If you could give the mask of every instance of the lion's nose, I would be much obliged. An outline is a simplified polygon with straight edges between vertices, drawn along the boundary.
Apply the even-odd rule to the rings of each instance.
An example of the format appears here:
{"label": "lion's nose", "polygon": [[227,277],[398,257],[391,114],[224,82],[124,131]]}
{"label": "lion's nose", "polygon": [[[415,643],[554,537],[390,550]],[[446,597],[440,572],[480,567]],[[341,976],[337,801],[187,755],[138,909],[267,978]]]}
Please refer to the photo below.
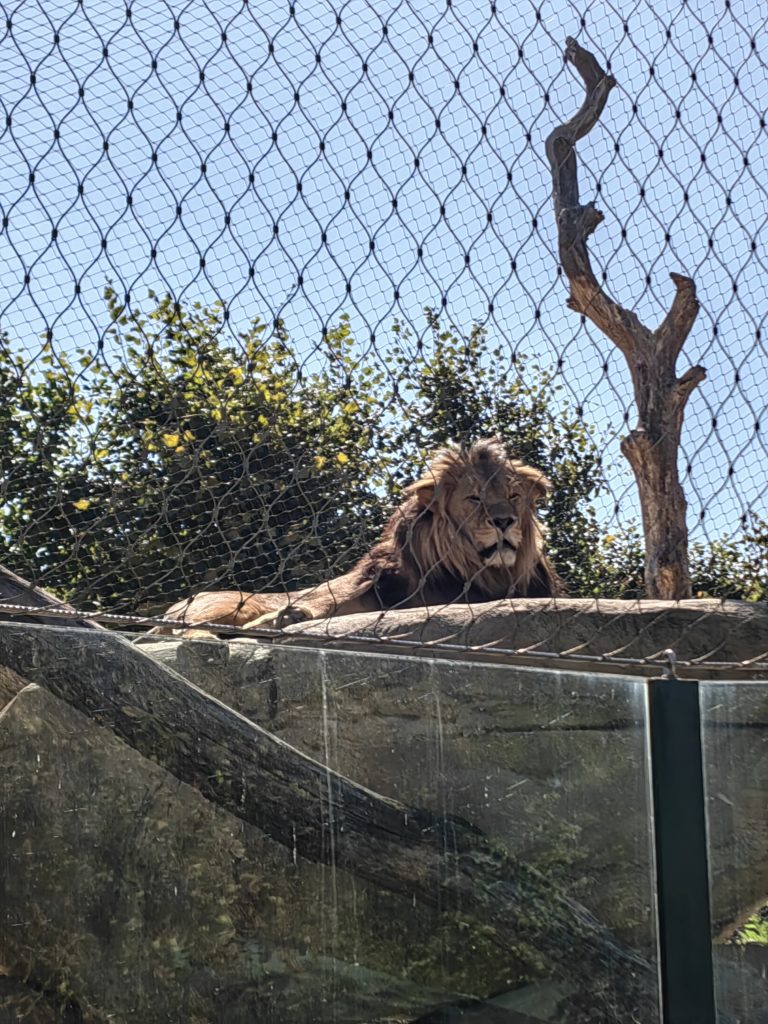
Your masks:
{"label": "lion's nose", "polygon": [[514,517],[494,517],[493,522],[496,527],[503,533],[511,526],[515,524],[518,520]]}

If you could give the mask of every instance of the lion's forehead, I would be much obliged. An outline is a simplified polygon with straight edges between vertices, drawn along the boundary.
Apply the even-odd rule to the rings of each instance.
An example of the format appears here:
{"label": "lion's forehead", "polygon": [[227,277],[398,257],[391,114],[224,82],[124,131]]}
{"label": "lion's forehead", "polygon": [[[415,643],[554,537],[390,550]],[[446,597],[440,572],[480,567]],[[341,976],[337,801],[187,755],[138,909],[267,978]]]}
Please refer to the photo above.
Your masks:
{"label": "lion's forehead", "polygon": [[474,449],[467,453],[445,452],[432,465],[432,480],[442,493],[443,499],[451,503],[475,496],[481,497],[485,504],[515,503],[526,498],[547,486],[546,478],[538,471],[516,460],[501,458],[496,450],[481,446],[479,451]]}
{"label": "lion's forehead", "polygon": [[488,496],[497,496],[504,499],[520,488],[520,482],[519,477],[510,467],[503,464],[497,465],[489,465],[485,464],[478,467],[472,467],[472,472],[468,475],[466,483],[472,488],[479,491]]}

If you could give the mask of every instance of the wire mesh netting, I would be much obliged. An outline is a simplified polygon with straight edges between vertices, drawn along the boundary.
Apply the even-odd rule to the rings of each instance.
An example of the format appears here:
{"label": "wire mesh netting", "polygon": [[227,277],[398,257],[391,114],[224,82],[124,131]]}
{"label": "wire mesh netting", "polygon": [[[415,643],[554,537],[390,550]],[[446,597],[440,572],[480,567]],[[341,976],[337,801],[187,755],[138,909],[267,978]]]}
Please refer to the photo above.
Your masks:
{"label": "wire mesh netting", "polygon": [[585,86],[562,58],[566,34],[594,53],[618,83],[596,127],[578,147],[582,198],[594,198],[606,218],[589,243],[602,286],[654,328],[671,302],[670,271],[691,276],[702,307],[679,362],[707,367],[687,407],[678,465],[688,503],[693,591],[699,595],[756,599],[766,595],[765,449],[766,171],[766,17],[759,5],[744,3],[541,3],[496,9],[496,4],[272,2],[107,3],[102,0],[39,4],[24,1],[3,7],[0,152],[5,170],[0,238],[0,430],[0,562],[81,608],[152,614],[200,590],[284,591],[314,585],[349,569],[372,544],[436,450],[494,436],[553,483],[544,511],[551,561],[571,596],[643,596],[642,530],[635,482],[619,446],[637,417],[623,356],[595,326],[566,307],[544,139],[580,107]]}

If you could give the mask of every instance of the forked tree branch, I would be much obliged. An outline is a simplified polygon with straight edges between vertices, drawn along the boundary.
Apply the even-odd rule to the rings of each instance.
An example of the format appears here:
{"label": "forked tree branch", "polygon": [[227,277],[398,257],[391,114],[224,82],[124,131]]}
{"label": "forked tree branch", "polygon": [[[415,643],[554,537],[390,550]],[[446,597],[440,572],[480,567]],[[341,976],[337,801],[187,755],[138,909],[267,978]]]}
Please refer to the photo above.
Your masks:
{"label": "forked tree branch", "polygon": [[692,366],[679,379],[676,375],[676,360],[699,312],[694,280],[678,274],[670,274],[677,291],[667,314],[655,332],[643,325],[636,314],[611,298],[598,281],[592,268],[586,241],[604,218],[592,203],[580,205],[575,143],[592,129],[600,117],[616,80],[604,72],[594,56],[569,37],[566,41],[565,57],[581,75],[587,94],[576,116],[553,130],[545,144],[553,179],[553,201],[557,225],[560,262],[570,285],[569,308],[589,318],[622,351],[630,371],[638,413],[638,424],[622,442],[622,450],[634,470],[640,498],[646,549],[645,577],[647,597],[679,599],[691,597],[685,498],[678,478],[677,459],[685,406],[693,390],[707,376],[703,366]]}

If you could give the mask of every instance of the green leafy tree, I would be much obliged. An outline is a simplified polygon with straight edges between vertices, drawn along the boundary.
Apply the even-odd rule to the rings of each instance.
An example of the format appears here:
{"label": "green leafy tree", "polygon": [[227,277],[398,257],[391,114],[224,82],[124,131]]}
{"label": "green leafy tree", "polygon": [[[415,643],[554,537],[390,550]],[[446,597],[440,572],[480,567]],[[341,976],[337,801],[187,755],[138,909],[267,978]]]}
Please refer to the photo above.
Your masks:
{"label": "green leafy tree", "polygon": [[741,599],[749,601],[765,600],[768,596],[768,523],[754,513],[748,520],[743,538],[739,542],[727,537],[707,544],[699,543],[692,544],[690,554],[693,591],[696,596]]}
{"label": "green leafy tree", "polygon": [[14,353],[7,335],[0,337],[0,456],[0,558],[36,579],[61,566],[63,572],[76,572],[78,539],[84,526],[78,505],[89,486],[78,454],[82,440],[79,419],[80,389],[77,373],[64,357],[53,353],[50,344],[45,344],[38,362],[39,369],[34,380],[22,358]]}
{"label": "green leafy tree", "polygon": [[[570,595],[636,599],[644,595],[644,548],[637,522],[611,531],[600,523],[593,504],[606,486],[600,447],[581,416],[563,397],[563,388],[552,375],[519,357],[510,364],[500,349],[492,347],[485,329],[475,324],[467,334],[452,325],[445,327],[433,310],[426,310],[426,339],[416,340],[409,329],[395,324],[396,343],[391,357],[398,369],[391,389],[402,410],[391,446],[404,470],[395,478],[394,491],[431,451],[446,443],[470,443],[477,438],[494,434],[503,438],[516,456],[542,470],[553,482],[553,492],[544,513],[549,531],[549,548]],[[768,598],[768,524],[754,515],[744,537],[691,545],[691,568],[695,595],[756,600]]]}
{"label": "green leafy tree", "polygon": [[33,382],[6,356],[2,381],[12,405],[26,409],[12,455],[17,485],[6,491],[1,533],[17,552],[8,557],[21,571],[35,566],[37,578],[79,603],[155,608],[190,591],[208,587],[278,588],[312,582],[345,566],[348,552],[368,545],[381,525],[382,501],[372,488],[377,423],[377,375],[354,365],[349,322],[345,319],[323,339],[318,372],[304,372],[281,324],[270,332],[257,320],[232,345],[221,306],[182,308],[167,297],[150,296],[154,305],[147,314],[125,307],[108,291],[114,348],[124,355],[106,362],[84,358],[79,375],[64,361],[47,369],[42,380]]}
{"label": "green leafy tree", "polygon": [[[737,540],[729,536],[708,542],[693,541],[689,549],[692,590],[695,597],[756,601],[768,599],[768,522],[753,514],[743,536]],[[642,541],[638,529],[634,526],[614,535],[606,534],[602,535],[599,561],[603,566],[599,592],[601,596],[613,596],[623,598],[643,597],[644,562]]]}

